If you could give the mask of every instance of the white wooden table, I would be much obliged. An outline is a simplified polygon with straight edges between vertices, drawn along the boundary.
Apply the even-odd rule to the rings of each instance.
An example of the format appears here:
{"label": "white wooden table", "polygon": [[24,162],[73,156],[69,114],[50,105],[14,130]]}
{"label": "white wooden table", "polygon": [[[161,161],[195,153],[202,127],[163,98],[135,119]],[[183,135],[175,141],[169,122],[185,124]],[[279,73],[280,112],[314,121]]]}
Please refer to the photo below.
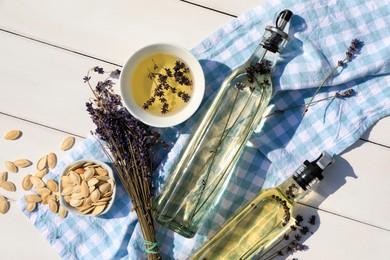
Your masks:
{"label": "white wooden table", "polygon": [[[75,0],[61,1],[51,0],[29,1],[2,0],[0,4],[0,72],[1,77],[0,114],[0,171],[6,170],[3,161],[27,158],[35,163],[45,153],[56,152],[60,160],[66,153],[60,150],[61,141],[70,134],[80,141],[88,135],[93,126],[85,109],[85,103],[91,94],[81,80],[88,69],[96,65],[109,69],[119,67],[131,53],[144,45],[157,42],[174,42],[190,49],[213,32],[235,17],[258,4],[256,0],[208,0],[189,1],[169,0],[124,1],[114,0],[109,1]],[[318,216],[319,228],[304,242],[310,247],[309,251],[293,255],[302,259],[390,259],[390,170],[390,117],[380,121],[349,149],[337,158],[322,184],[299,207],[300,211]],[[0,259],[59,259],[57,254],[13,202],[7,215],[0,215]],[[0,189],[0,193],[16,201],[26,193],[21,188],[21,181],[25,174],[35,172],[35,167],[30,167],[8,176],[17,185],[17,191],[12,193]],[[24,134],[18,141],[6,141],[1,137],[10,129],[20,129]]]}

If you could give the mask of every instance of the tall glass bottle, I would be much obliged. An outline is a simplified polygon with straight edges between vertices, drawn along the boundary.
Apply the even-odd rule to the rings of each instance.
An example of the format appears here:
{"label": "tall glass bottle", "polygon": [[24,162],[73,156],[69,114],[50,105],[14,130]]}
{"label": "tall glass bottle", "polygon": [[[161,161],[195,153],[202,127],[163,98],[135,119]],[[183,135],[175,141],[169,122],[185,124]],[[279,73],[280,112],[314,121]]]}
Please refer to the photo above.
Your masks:
{"label": "tall glass bottle", "polygon": [[203,245],[191,259],[211,259],[215,260],[236,259],[249,259],[255,255],[267,252],[275,242],[279,241],[295,222],[292,213],[295,203],[315,187],[318,182],[323,179],[322,172],[327,166],[333,162],[333,158],[327,153],[323,152],[321,156],[313,162],[305,161],[303,165],[298,168],[291,177],[275,188],[263,190],[250,202],[240,210],[224,225],[222,229],[211,238],[208,242]]}
{"label": "tall glass bottle", "polygon": [[218,202],[231,175],[245,144],[262,117],[264,110],[268,105],[273,93],[271,76],[279,56],[279,52],[283,49],[289,38],[287,33],[283,32],[293,13],[287,9],[279,14],[275,26],[267,26],[261,43],[246,63],[235,69],[223,82],[215,98],[205,114],[173,169],[162,191],[154,200],[154,209],[155,219],[161,224],[186,237],[193,237],[198,230],[205,212]]}

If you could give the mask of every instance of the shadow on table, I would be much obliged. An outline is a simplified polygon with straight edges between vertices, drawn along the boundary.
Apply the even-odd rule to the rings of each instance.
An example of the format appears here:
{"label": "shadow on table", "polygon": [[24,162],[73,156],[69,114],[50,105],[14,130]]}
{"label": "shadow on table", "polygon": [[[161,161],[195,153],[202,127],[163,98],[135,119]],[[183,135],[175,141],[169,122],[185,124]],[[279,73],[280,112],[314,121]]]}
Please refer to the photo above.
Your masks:
{"label": "shadow on table", "polygon": [[[324,179],[314,191],[313,191],[298,204],[294,216],[299,215],[303,217],[303,220],[300,225],[301,227],[296,230],[298,231],[292,231],[289,235],[288,239],[282,239],[280,243],[275,248],[274,253],[278,254],[279,250],[283,250],[279,253],[283,253],[283,259],[291,257],[294,252],[299,251],[311,250],[303,243],[320,228],[321,222],[318,211],[318,207],[330,196],[346,184],[348,178],[358,178],[350,164],[344,159],[339,156],[335,156],[335,163],[324,172]],[[345,151],[345,153],[360,146],[356,144]],[[296,234],[298,235],[299,239],[297,239]]]}
{"label": "shadow on table", "polygon": [[[344,185],[346,184],[348,178],[358,178],[355,173],[348,161],[347,161],[339,155],[335,157],[335,163],[328,168],[323,174],[324,178],[320,183],[318,187],[313,191],[305,198],[302,201],[303,204],[307,204],[313,207],[318,208],[326,198],[333,194]],[[357,148],[359,144],[357,142],[343,153],[345,153],[353,149]]]}

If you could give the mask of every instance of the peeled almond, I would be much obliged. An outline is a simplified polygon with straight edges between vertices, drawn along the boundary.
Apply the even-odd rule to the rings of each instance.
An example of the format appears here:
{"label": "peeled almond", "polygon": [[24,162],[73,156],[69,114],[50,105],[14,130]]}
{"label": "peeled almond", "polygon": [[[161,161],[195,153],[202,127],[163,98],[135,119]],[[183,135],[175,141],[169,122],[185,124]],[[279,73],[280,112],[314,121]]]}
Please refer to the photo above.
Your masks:
{"label": "peeled almond", "polygon": [[81,193],[75,193],[75,192],[71,194],[71,198],[74,199],[78,200],[83,199],[86,197]]}
{"label": "peeled almond", "polygon": [[101,194],[105,194],[107,192],[111,189],[111,185],[109,183],[105,183],[101,185],[98,187],[98,188]]}
{"label": "peeled almond", "polygon": [[92,202],[91,198],[89,197],[84,200],[84,205],[91,206]]}
{"label": "peeled almond", "polygon": [[75,138],[73,137],[68,137],[66,138],[65,138],[61,146],[61,149],[64,151],[68,150],[73,147],[73,146],[75,142]]}
{"label": "peeled almond", "polygon": [[51,194],[51,190],[47,189],[49,188],[43,187],[38,187],[37,189],[36,187],[34,191],[42,196],[46,194],[50,194],[49,195]]}
{"label": "peeled almond", "polygon": [[71,199],[69,203],[72,207],[76,207],[80,206],[83,202],[83,201],[82,199],[76,200],[78,199]]}
{"label": "peeled almond", "polygon": [[114,180],[110,178],[111,179],[107,180],[107,184],[108,182],[111,186],[111,189],[114,189],[112,188],[116,185],[114,185]]}
{"label": "peeled almond", "polygon": [[102,197],[104,198],[100,198],[98,202],[107,202],[111,200],[111,197]]}
{"label": "peeled almond", "polygon": [[25,197],[25,201],[28,202],[37,203],[42,201],[42,198],[39,196],[35,194],[30,194],[26,196]]}
{"label": "peeled almond", "polygon": [[4,196],[0,195],[0,203],[4,201],[5,202],[7,202],[7,200]]}
{"label": "peeled almond", "polygon": [[89,196],[90,192],[89,193],[89,188],[87,182],[83,181],[82,181],[80,186],[81,190],[81,193],[85,198]]}
{"label": "peeled almond", "polygon": [[95,178],[102,181],[107,181],[111,178],[108,176],[96,176]]}
{"label": "peeled almond", "polygon": [[6,181],[8,176],[7,172],[0,172],[0,182],[5,181]]}
{"label": "peeled almond", "polygon": [[46,182],[46,184],[48,188],[49,189],[53,192],[58,192],[58,186],[57,182],[52,179],[48,179]]}
{"label": "peeled almond", "polygon": [[97,202],[100,198],[100,191],[97,189],[95,190],[90,194],[90,198],[92,202]]}
{"label": "peeled almond", "polygon": [[81,179],[79,175],[73,171],[72,170],[69,174],[69,176],[73,182],[73,183],[78,184],[80,184],[81,183]]}
{"label": "peeled almond", "polygon": [[0,201],[0,213],[2,214],[6,214],[9,210],[10,207],[8,202],[6,201]]}
{"label": "peeled almond", "polygon": [[106,201],[102,201],[100,200],[92,204],[95,206],[107,205],[106,204],[108,203]]}
{"label": "peeled almond", "polygon": [[5,166],[8,171],[12,173],[16,173],[18,170],[17,166],[12,162],[10,161],[5,161]]}
{"label": "peeled almond", "polygon": [[47,162],[48,166],[50,169],[54,169],[57,163],[57,158],[56,154],[52,153],[49,153],[47,157]]}
{"label": "peeled almond", "polygon": [[88,182],[94,175],[95,173],[95,169],[93,168],[88,168],[84,173],[84,180]]}
{"label": "peeled almond", "polygon": [[29,174],[28,174],[23,178],[22,183],[22,188],[26,191],[28,191],[32,189],[33,185],[31,182],[30,177],[31,179],[31,175]]}
{"label": "peeled almond", "polygon": [[89,186],[89,192],[91,193],[97,188],[95,186]]}
{"label": "peeled almond", "polygon": [[88,186],[92,186],[96,185],[99,181],[98,179],[94,178],[90,179],[87,183],[88,183]]}
{"label": "peeled almond", "polygon": [[3,181],[0,186],[4,189],[8,191],[12,192],[16,191],[16,187],[15,184],[9,181]]}
{"label": "peeled almond", "polygon": [[42,196],[41,194],[42,198],[42,204],[46,205],[47,203],[48,205],[48,201],[49,199],[50,193],[44,193]]}
{"label": "peeled almond", "polygon": [[72,199],[70,195],[65,195],[67,196],[63,196],[65,200],[65,201],[69,203],[71,199]]}
{"label": "peeled almond", "polygon": [[103,176],[107,176],[108,175],[108,171],[107,170],[100,167],[96,168],[96,172],[100,175]]}
{"label": "peeled almond", "polygon": [[61,195],[65,196],[70,195],[73,193],[73,187],[67,187],[63,189],[61,193]]}
{"label": "peeled almond", "polygon": [[38,170],[35,174],[34,176],[39,178],[41,179],[46,175],[48,170],[47,169],[47,168],[42,169],[44,170]]}
{"label": "peeled almond", "polygon": [[85,163],[82,161],[80,162],[79,162],[75,164],[68,169],[68,171],[71,171],[79,168],[84,166]]}
{"label": "peeled almond", "polygon": [[102,196],[104,197],[111,197],[111,196],[113,193],[112,189],[111,191],[107,192]]}
{"label": "peeled almond", "polygon": [[40,170],[44,170],[46,168],[47,164],[47,155],[44,156],[38,160],[37,165],[37,169]]}
{"label": "peeled almond", "polygon": [[45,183],[42,181],[43,180],[35,176],[31,176],[30,179],[30,180],[33,185],[34,186],[38,188],[42,188],[45,187]]}
{"label": "peeled almond", "polygon": [[9,140],[14,140],[20,137],[20,136],[22,132],[18,130],[12,130],[8,132],[7,132],[4,137],[4,139]]}
{"label": "peeled almond", "polygon": [[73,193],[81,193],[81,189],[80,185],[75,185],[73,188]]}
{"label": "peeled almond", "polygon": [[15,166],[22,168],[25,168],[33,164],[32,163],[32,162],[26,159],[20,159],[16,160],[13,162]]}
{"label": "peeled almond", "polygon": [[91,214],[94,216],[98,215],[99,214],[104,211],[104,210],[106,206],[104,205],[98,205],[100,206],[96,206],[94,210],[93,210]]}
{"label": "peeled almond", "polygon": [[36,205],[38,204],[34,203],[30,202],[31,203],[27,203],[26,207],[26,211],[29,212],[31,212],[35,210],[36,209]]}
{"label": "peeled almond", "polygon": [[81,211],[82,214],[85,215],[90,213],[95,207],[93,206],[91,206],[87,208],[86,209]]}
{"label": "peeled almond", "polygon": [[54,213],[56,213],[58,210],[58,206],[57,202],[53,199],[48,199],[48,201],[49,209]]}
{"label": "peeled almond", "polygon": [[74,186],[75,185],[72,180],[69,176],[62,176],[61,179],[61,185],[63,188],[71,186]]}
{"label": "peeled almond", "polygon": [[59,206],[59,208],[58,213],[61,218],[66,218],[67,214],[68,213],[66,209],[61,206]]}

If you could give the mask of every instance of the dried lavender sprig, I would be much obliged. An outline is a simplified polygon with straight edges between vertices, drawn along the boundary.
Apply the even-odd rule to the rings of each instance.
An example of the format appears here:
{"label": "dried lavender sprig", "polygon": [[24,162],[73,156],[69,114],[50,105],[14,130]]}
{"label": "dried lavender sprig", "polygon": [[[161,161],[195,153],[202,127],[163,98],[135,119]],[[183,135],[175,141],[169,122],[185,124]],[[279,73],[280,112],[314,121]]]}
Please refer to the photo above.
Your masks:
{"label": "dried lavender sprig", "polygon": [[[304,219],[301,215],[298,215],[294,218],[296,219],[295,224],[290,226],[290,230],[282,236],[284,237],[271,246],[268,250],[261,254],[258,259],[266,260],[270,260],[275,258],[279,256],[282,256],[286,254],[290,254],[299,251],[305,251],[309,249],[309,247],[303,244],[299,243],[303,236],[310,232],[310,229],[306,226],[301,225]],[[284,241],[289,241],[292,232],[296,232],[293,237],[293,240],[289,242],[289,243],[267,257],[262,258],[271,252]],[[315,224],[316,217],[313,215],[309,218],[308,223],[312,225],[316,225]]]}
{"label": "dried lavender sprig", "polygon": [[343,60],[339,60],[337,64],[333,69],[325,78],[318,87],[316,91],[313,95],[310,100],[307,104],[302,114],[302,116],[304,116],[312,102],[314,98],[325,83],[330,77],[336,71],[338,67],[343,67],[345,63],[351,61],[353,58],[355,54],[357,54],[361,47],[363,43],[357,39],[352,39],[351,44],[348,49],[345,57]]}
{"label": "dried lavender sprig", "polygon": [[[339,92],[336,93],[332,96],[312,101],[310,105],[310,106],[320,102],[332,99],[339,98],[347,98],[355,95],[356,94],[355,90],[351,88],[352,89],[349,89],[340,94]],[[293,106],[283,109],[279,109],[272,112],[264,116],[264,118],[269,117],[274,115],[283,113],[286,111],[305,106],[305,107],[309,105],[309,103],[304,103],[306,104],[302,104]]]}
{"label": "dried lavender sprig", "polygon": [[[162,103],[161,112],[162,114],[166,114],[169,110],[169,105],[166,100],[162,102],[160,98],[164,98],[165,92],[169,90],[174,94],[181,98],[186,104],[190,99],[190,95],[184,91],[177,92],[177,89],[170,84],[169,85],[168,79],[171,78],[178,84],[184,86],[188,86],[192,85],[192,81],[184,74],[189,72],[189,69],[183,62],[178,60],[173,68],[164,68],[165,74],[150,71],[148,67],[148,78],[153,81],[156,86],[153,95],[147,100],[145,102],[142,107],[146,110],[152,105],[155,100],[154,98],[158,98]],[[152,58],[152,60],[154,65],[153,70],[157,70],[159,67]]]}

